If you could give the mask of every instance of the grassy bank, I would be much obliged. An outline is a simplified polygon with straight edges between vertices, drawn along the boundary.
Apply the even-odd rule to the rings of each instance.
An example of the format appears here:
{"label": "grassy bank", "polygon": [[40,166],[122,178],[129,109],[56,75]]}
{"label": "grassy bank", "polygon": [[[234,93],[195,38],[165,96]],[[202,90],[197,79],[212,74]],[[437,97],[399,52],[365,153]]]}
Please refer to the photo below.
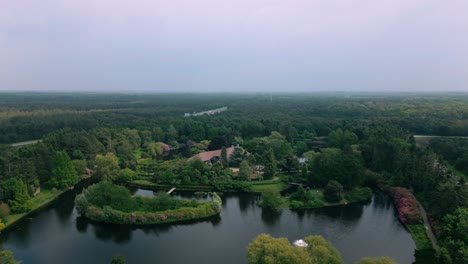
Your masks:
{"label": "grassy bank", "polygon": [[427,235],[425,227],[423,224],[407,224],[406,226],[412,237],[415,242],[417,250],[433,249],[432,248],[432,244],[430,240]]}
{"label": "grassy bank", "polygon": [[127,188],[107,182],[100,182],[89,187],[75,198],[75,205],[79,214],[88,218],[94,221],[116,224],[147,225],[159,224],[204,219],[219,214],[222,208],[222,202],[220,197],[215,193],[211,193],[212,201],[208,202],[202,202],[195,200],[180,199],[172,197],[169,194],[161,193],[156,196],[152,197],[132,196]]}
{"label": "grassy bank", "polygon": [[252,186],[251,188],[252,192],[261,193],[266,191],[267,190],[273,190],[279,192],[289,187],[288,186],[288,185],[284,183],[280,180],[278,179],[274,179],[276,180],[267,180],[252,182]]}
{"label": "grassy bank", "polygon": [[11,227],[12,226],[18,221],[24,217],[25,217],[38,210],[46,206],[52,202],[58,197],[62,194],[68,190],[58,191],[53,191],[49,189],[45,189],[43,188],[39,194],[32,198],[32,206],[30,211],[26,213],[16,214],[11,214],[7,216],[3,219],[5,224],[5,227],[1,230],[4,230]]}
{"label": "grassy bank", "polygon": [[418,224],[409,224],[405,225],[412,237],[415,242],[416,246],[415,256],[416,258],[414,264],[435,264],[435,251],[432,247],[432,244],[430,240],[427,235],[425,227],[422,223]]}

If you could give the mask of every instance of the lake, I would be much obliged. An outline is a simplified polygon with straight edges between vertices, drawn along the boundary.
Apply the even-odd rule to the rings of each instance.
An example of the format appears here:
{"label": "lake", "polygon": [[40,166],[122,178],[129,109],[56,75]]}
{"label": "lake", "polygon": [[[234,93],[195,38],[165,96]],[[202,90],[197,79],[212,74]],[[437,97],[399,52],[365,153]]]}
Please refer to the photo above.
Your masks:
{"label": "lake", "polygon": [[[346,263],[352,263],[365,256],[389,256],[401,264],[408,264],[414,261],[415,245],[410,235],[398,220],[389,196],[379,193],[374,195],[372,201],[366,204],[352,204],[341,206],[297,211],[286,209],[272,211],[259,208],[256,204],[257,197],[252,194],[223,194],[223,210],[220,215],[209,220],[189,223],[146,227],[135,227],[93,223],[78,216],[73,204],[74,198],[81,188],[68,192],[48,207],[37,212],[28,219],[24,219],[13,228],[3,233],[1,237],[3,248],[13,251],[16,258],[26,264],[33,263],[109,263],[114,255],[119,254],[124,255],[128,263],[230,263],[235,264],[246,263],[246,246],[259,233],[268,233],[275,237],[287,237],[291,242],[309,235],[322,235],[340,251]],[[136,190],[137,195],[153,195],[152,191]],[[192,197],[192,194],[175,194],[182,198]]]}

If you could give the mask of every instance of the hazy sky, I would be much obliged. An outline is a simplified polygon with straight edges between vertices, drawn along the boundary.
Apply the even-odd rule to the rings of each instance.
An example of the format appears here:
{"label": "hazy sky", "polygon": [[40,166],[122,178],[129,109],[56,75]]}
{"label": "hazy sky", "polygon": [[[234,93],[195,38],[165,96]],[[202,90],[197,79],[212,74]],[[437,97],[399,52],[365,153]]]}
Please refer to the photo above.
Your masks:
{"label": "hazy sky", "polygon": [[345,91],[423,91],[468,91],[468,0],[462,0],[296,0],[186,0],[0,0],[0,90],[121,91],[320,91],[336,90]]}

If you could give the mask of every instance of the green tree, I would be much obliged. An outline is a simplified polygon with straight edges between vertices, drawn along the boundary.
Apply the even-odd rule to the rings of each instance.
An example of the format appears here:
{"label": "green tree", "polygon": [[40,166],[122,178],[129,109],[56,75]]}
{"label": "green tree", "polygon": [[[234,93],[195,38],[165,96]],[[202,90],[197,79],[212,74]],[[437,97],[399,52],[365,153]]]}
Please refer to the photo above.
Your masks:
{"label": "green tree", "polygon": [[137,173],[129,168],[125,168],[125,169],[120,170],[120,174],[116,179],[117,182],[124,183],[133,180],[137,174]]}
{"label": "green tree", "polygon": [[341,201],[343,197],[342,196],[343,188],[341,184],[339,182],[331,180],[324,189],[324,197],[327,201],[332,202],[337,202]]}
{"label": "green tree", "polygon": [[291,195],[291,197],[294,201],[295,200],[303,202],[307,201],[308,197],[307,198],[306,190],[302,187],[304,186],[300,185],[296,192]]}
{"label": "green tree", "polygon": [[277,169],[277,165],[275,157],[272,149],[270,148],[265,154],[265,156],[264,161],[265,159],[264,168],[264,172],[263,177],[266,179],[271,179],[276,175]]}
{"label": "green tree", "polygon": [[19,262],[14,259],[14,256],[12,252],[11,251],[7,251],[4,250],[0,251],[0,264],[18,264]]}
{"label": "green tree", "polygon": [[328,138],[329,144],[332,147],[343,148],[347,145],[351,145],[357,143],[358,139],[358,137],[352,132],[348,130],[344,130],[344,131],[340,128],[330,133]]}
{"label": "green tree", "polygon": [[12,212],[15,213],[23,213],[27,212],[31,209],[32,205],[31,199],[28,193],[27,186],[21,179],[11,178],[3,183],[3,189],[5,193],[5,198],[8,199],[8,203]]}
{"label": "green tree", "polygon": [[175,177],[174,173],[170,170],[165,170],[162,175],[162,179],[163,183],[168,184],[173,184],[175,179]]}
{"label": "green tree", "polygon": [[108,153],[105,155],[97,155],[94,162],[96,167],[96,171],[95,175],[101,180],[108,181],[112,181],[116,179],[120,174],[120,169],[117,157],[112,153]]}
{"label": "green tree", "polygon": [[227,152],[226,147],[223,147],[221,151],[221,163],[224,168],[228,167],[229,166],[229,162],[227,156]]}
{"label": "green tree", "polygon": [[260,234],[250,243],[247,249],[247,253],[248,263],[257,264],[259,263],[272,264],[340,264],[344,263],[338,251],[328,242],[322,236],[309,236],[304,238],[304,241],[309,245],[306,247],[300,247],[292,246],[286,238],[274,238],[267,234]]}
{"label": "green tree", "polygon": [[459,264],[468,263],[468,208],[459,208],[452,214],[447,215],[443,219],[443,224],[441,244],[441,249],[437,255],[440,263]]}
{"label": "green tree", "polygon": [[162,147],[161,143],[157,142],[150,142],[146,144],[146,148],[149,155],[150,154],[153,159],[155,159],[158,157],[162,156],[162,155],[164,151],[163,147]]}
{"label": "green tree", "polygon": [[245,160],[241,162],[239,170],[239,179],[241,180],[248,181],[250,180],[250,176],[252,172],[249,164],[248,161]]}
{"label": "green tree", "polygon": [[306,249],[312,259],[311,263],[318,264],[345,264],[341,257],[340,253],[333,247],[331,243],[327,242],[322,236],[308,236],[303,239],[308,245]]}
{"label": "green tree", "polygon": [[50,181],[50,185],[55,188],[62,189],[67,187],[72,186],[78,182],[78,176],[68,154],[63,151],[59,151],[61,152],[56,152],[53,162],[52,173]]}
{"label": "green tree", "polygon": [[280,193],[272,189],[268,189],[262,193],[260,202],[259,203],[260,206],[264,208],[268,208],[271,209],[279,207],[281,205],[282,201]]}
{"label": "green tree", "polygon": [[168,128],[166,134],[166,142],[170,144],[172,144],[169,142],[176,141],[178,137],[178,132],[176,128],[171,124]]}
{"label": "green tree", "polygon": [[72,163],[74,168],[78,175],[82,175],[86,173],[87,165],[87,164],[86,160],[72,160]]}
{"label": "green tree", "polygon": [[286,238],[274,238],[269,235],[265,234],[260,234],[248,245],[247,252],[247,258],[249,264],[261,264],[259,263],[268,264],[303,264],[312,263],[311,257],[307,253],[303,248],[293,247]]}
{"label": "green tree", "polygon": [[240,148],[235,148],[229,159],[229,164],[234,167],[235,167],[239,166],[242,161],[244,157],[244,151]]}
{"label": "green tree", "polygon": [[320,155],[315,160],[313,164],[311,178],[309,179],[310,183],[316,186],[323,186],[329,182],[327,181],[334,180],[340,182],[346,190],[350,190],[357,186],[360,186],[364,180],[364,165],[360,156],[352,152],[346,152],[339,149],[324,149]]}

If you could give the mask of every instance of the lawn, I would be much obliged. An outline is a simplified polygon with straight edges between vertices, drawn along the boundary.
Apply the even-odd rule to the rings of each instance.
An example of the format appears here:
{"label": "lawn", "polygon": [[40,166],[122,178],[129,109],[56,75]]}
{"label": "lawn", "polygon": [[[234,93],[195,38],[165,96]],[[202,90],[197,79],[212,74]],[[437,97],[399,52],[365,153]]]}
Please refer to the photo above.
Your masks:
{"label": "lawn", "polygon": [[12,224],[20,219],[24,216],[44,206],[55,199],[57,197],[61,194],[67,190],[61,191],[53,191],[49,189],[45,189],[43,188],[40,193],[36,196],[32,198],[32,206],[30,212],[26,213],[16,214],[11,214],[5,217],[4,219],[6,223],[6,227]]}
{"label": "lawn", "polygon": [[287,185],[283,183],[279,180],[265,180],[267,181],[252,182],[252,186],[251,188],[253,192],[263,192],[267,190],[272,189],[278,192],[282,191],[283,189],[287,188]]}

